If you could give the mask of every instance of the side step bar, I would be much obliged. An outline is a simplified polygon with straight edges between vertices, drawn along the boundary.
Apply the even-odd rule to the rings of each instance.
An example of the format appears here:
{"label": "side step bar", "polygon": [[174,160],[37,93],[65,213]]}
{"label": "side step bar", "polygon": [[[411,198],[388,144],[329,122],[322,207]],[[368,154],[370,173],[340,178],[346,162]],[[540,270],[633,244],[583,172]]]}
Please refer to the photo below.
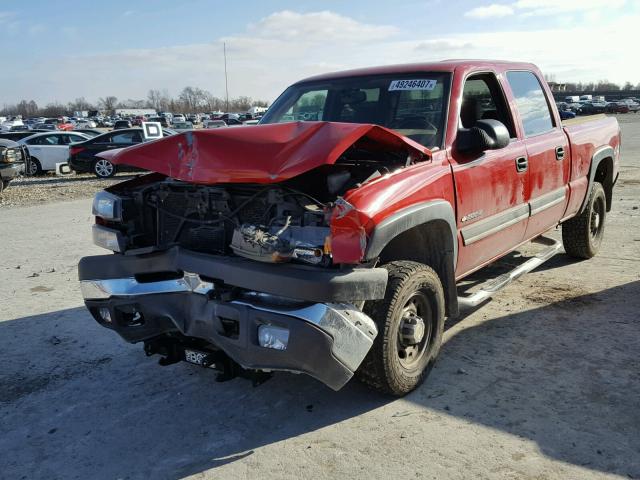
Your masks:
{"label": "side step bar", "polygon": [[538,243],[548,247],[522,264],[512,270],[493,279],[484,284],[481,289],[468,296],[458,296],[458,302],[460,309],[470,309],[478,306],[493,296],[497,292],[525,274],[530,272],[554,256],[562,249],[562,242],[541,236],[533,240],[532,243]]}

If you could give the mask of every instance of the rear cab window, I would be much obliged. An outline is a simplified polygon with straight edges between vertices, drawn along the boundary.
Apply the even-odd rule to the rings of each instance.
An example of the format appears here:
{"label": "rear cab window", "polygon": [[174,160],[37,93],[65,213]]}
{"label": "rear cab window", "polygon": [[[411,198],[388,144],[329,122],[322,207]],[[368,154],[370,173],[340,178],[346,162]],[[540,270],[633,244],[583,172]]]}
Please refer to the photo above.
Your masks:
{"label": "rear cab window", "polygon": [[527,71],[508,71],[506,74],[507,81],[512,91],[523,127],[525,138],[536,136],[550,132],[556,127],[554,119],[547,98],[539,80],[533,72]]}

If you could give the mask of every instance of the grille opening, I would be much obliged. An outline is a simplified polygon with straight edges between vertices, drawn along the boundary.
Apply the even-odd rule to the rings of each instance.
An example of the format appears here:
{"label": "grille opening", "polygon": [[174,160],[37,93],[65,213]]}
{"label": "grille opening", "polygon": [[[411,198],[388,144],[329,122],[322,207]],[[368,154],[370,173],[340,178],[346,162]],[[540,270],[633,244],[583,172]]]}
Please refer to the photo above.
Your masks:
{"label": "grille opening", "polygon": [[123,306],[115,307],[115,311],[118,324],[128,327],[135,327],[144,325],[145,321],[143,314],[138,309],[136,305],[125,305]]}
{"label": "grille opening", "polygon": [[224,331],[220,333],[229,338],[233,339],[237,339],[239,336],[239,321],[230,319],[223,317],[219,317]]}

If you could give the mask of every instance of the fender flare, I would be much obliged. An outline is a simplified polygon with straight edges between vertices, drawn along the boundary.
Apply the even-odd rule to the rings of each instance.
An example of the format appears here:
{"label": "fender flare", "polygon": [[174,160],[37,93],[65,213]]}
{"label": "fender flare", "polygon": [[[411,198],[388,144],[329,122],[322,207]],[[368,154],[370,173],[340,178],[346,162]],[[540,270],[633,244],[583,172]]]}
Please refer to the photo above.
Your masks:
{"label": "fender flare", "polygon": [[607,145],[596,150],[592,157],[589,173],[587,190],[581,206],[577,214],[580,215],[586,208],[590,192],[594,182],[595,176],[601,161],[608,158],[615,159],[615,151],[611,146]]}
{"label": "fender flare", "polygon": [[374,228],[367,244],[367,249],[365,255],[365,260],[371,260],[379,256],[386,245],[397,236],[417,226],[436,220],[446,222],[449,226],[451,232],[453,249],[453,269],[455,270],[457,262],[457,231],[454,210],[451,204],[444,200],[434,200],[413,205],[396,212],[383,220]]}

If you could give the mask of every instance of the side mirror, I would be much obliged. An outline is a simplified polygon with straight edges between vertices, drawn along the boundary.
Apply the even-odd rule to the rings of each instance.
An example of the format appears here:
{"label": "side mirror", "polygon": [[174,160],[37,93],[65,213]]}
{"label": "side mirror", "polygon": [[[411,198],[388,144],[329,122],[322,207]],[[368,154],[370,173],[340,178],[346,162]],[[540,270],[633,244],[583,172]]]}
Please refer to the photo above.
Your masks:
{"label": "side mirror", "polygon": [[506,147],[510,141],[510,135],[508,130],[504,124],[497,120],[491,119],[477,120],[475,127],[467,129],[459,129],[456,142],[456,148],[460,151],[466,153],[479,153],[488,150],[494,150]]}

